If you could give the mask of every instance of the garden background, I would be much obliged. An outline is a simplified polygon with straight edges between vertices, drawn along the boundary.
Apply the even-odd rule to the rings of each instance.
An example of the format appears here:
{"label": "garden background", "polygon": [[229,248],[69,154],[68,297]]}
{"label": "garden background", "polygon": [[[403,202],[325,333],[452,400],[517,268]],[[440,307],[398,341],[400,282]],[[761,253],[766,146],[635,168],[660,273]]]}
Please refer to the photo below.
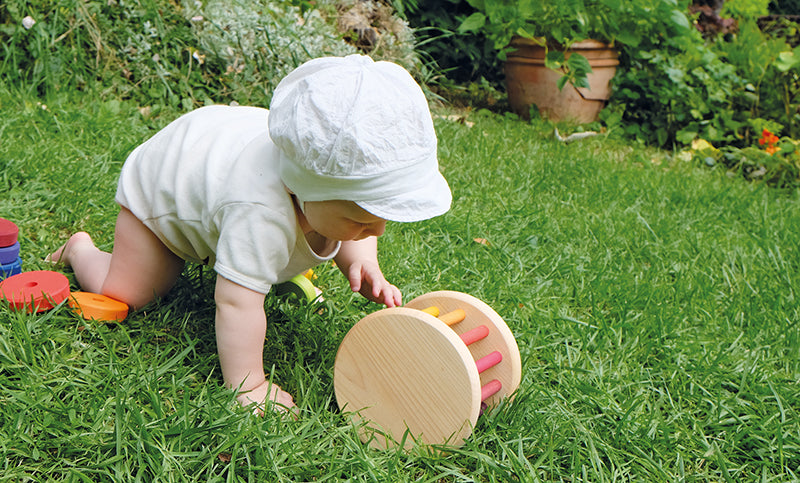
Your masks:
{"label": "garden background", "polygon": [[[436,289],[460,290],[483,299],[505,318],[518,340],[523,358],[523,382],[514,400],[482,416],[465,446],[440,453],[419,446],[408,452],[370,450],[362,444],[348,418],[335,407],[331,377],[336,348],[353,322],[380,308],[354,296],[332,266],[319,267],[316,282],[326,296],[321,306],[269,297],[265,363],[272,377],[294,395],[301,408],[297,420],[251,416],[221,384],[213,333],[212,273],[191,265],[171,295],[114,326],[82,320],[63,307],[35,316],[0,308],[0,480],[9,481],[796,481],[800,457],[800,333],[797,304],[800,220],[798,181],[798,59],[797,2],[733,1],[709,11],[685,1],[668,1],[692,23],[678,35],[648,38],[649,49],[625,53],[615,93],[597,123],[581,126],[522,119],[507,112],[500,67],[486,36],[458,28],[473,11],[473,3],[454,0],[426,0],[385,3],[322,0],[313,2],[126,0],[100,1],[7,1],[0,5],[0,215],[19,224],[24,269],[48,269],[42,259],[76,229],[90,231],[103,248],[111,248],[116,175],[128,152],[181,113],[212,102],[266,105],[279,78],[307,58],[361,52],[403,64],[419,79],[431,101],[440,143],[440,167],[454,189],[454,209],[440,218],[411,225],[391,224],[381,243],[381,264],[408,299]],[[562,134],[591,130],[599,134],[566,144],[553,134],[556,126]]]}

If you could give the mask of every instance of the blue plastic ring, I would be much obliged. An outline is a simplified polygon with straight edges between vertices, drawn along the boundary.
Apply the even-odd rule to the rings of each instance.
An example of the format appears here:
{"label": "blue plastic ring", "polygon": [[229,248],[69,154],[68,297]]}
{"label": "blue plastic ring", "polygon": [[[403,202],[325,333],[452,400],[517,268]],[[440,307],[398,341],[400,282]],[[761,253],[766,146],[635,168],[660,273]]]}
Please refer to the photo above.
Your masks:
{"label": "blue plastic ring", "polygon": [[7,247],[0,247],[0,264],[11,264],[16,261],[19,257],[20,249],[20,244],[17,240],[14,244]]}
{"label": "blue plastic ring", "polygon": [[18,274],[22,272],[21,265],[21,258],[18,257],[13,263],[7,264],[0,264],[0,280],[4,279],[11,276]]}

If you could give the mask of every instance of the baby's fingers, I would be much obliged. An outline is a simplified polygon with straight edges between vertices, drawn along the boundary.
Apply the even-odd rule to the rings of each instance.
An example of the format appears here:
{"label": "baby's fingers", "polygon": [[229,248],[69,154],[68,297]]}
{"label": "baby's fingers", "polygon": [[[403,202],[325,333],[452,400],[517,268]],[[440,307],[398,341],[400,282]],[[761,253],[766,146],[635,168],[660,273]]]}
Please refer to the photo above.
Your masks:
{"label": "baby's fingers", "polygon": [[389,307],[394,307],[402,305],[402,295],[399,289],[392,284],[385,281],[385,280],[377,287],[373,287],[373,294],[378,301]]}
{"label": "baby's fingers", "polygon": [[355,292],[360,292],[362,284],[362,265],[355,263],[350,266],[348,273],[348,280],[350,284],[351,290]]}

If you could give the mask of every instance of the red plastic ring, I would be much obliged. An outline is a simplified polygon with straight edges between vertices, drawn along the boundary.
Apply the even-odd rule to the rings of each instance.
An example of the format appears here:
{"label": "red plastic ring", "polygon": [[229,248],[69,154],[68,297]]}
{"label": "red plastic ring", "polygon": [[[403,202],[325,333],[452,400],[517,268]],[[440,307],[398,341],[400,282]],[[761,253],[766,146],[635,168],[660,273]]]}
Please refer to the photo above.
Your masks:
{"label": "red plastic ring", "polygon": [[7,247],[12,245],[17,242],[19,230],[16,224],[6,219],[0,218],[0,247]]}
{"label": "red plastic ring", "polygon": [[69,281],[63,274],[50,271],[33,271],[17,274],[0,282],[0,298],[9,302],[11,308],[17,310],[25,309],[29,312],[40,312],[51,309],[65,300],[69,295]]}

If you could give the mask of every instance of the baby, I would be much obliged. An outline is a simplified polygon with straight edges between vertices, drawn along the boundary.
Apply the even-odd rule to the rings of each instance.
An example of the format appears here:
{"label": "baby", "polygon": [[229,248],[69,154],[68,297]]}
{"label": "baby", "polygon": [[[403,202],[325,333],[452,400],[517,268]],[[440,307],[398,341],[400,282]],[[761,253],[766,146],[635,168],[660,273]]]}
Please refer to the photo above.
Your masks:
{"label": "baby", "polygon": [[133,151],[122,168],[115,199],[120,206],[112,253],[100,251],[86,232],[76,233],[48,258],[72,267],[80,288],[124,301],[136,309],[169,292],[187,260],[212,265],[215,271],[216,336],[224,383],[237,392],[240,405],[294,407],[292,396],[267,381],[263,367],[263,347],[266,331],[265,296],[272,286],[333,258],[353,289],[370,300],[391,307],[402,304],[400,290],[384,278],[377,259],[377,237],[383,233],[387,220],[401,222],[419,221],[446,213],[451,203],[450,189],[438,169],[436,136],[425,96],[406,70],[390,62],[375,62],[365,55],[312,59],[291,72],[276,87],[269,110],[253,107],[211,106],[197,109],[176,120]]}

